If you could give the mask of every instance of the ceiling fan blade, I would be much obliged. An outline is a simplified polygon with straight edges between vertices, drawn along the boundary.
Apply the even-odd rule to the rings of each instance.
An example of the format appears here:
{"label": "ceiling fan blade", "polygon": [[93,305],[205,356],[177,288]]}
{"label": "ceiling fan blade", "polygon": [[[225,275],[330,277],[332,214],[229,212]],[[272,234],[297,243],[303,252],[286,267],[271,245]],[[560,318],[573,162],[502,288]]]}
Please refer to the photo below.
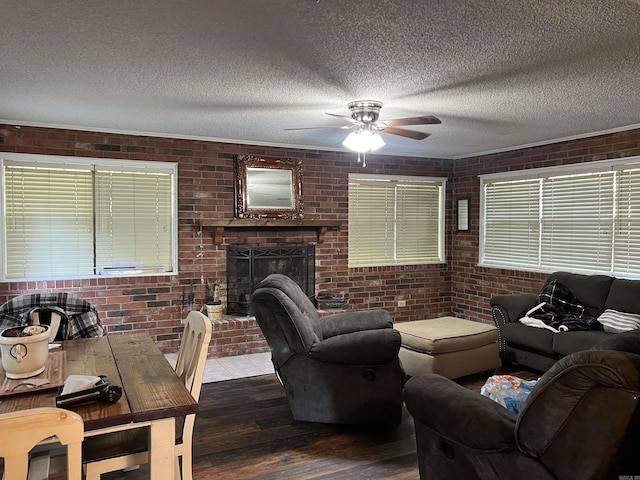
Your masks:
{"label": "ceiling fan blade", "polygon": [[421,116],[417,117],[414,117],[395,119],[384,121],[387,125],[393,127],[397,126],[414,125],[441,124],[441,120],[436,117],[432,116]]}
{"label": "ceiling fan blade", "polygon": [[309,127],[289,128],[284,128],[284,130],[301,130],[322,129],[349,129],[353,127],[350,125],[346,125],[344,126],[327,126]]}
{"label": "ceiling fan blade", "polygon": [[354,124],[362,124],[363,122],[356,120],[349,116],[343,115],[338,114],[326,113],[327,115],[340,118],[343,118],[350,122]]}
{"label": "ceiling fan blade", "polygon": [[417,140],[422,140],[426,138],[431,135],[428,133],[420,132],[411,130],[392,127],[387,126],[382,132],[409,138]]}

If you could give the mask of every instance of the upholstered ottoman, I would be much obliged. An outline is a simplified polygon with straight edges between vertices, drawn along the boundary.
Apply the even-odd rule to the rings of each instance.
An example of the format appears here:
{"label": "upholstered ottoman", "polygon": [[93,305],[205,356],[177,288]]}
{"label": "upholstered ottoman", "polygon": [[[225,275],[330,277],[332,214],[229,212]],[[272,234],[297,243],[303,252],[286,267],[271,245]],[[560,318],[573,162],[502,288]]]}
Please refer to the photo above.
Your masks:
{"label": "upholstered ottoman", "polygon": [[407,374],[411,376],[429,372],[438,374],[452,379],[480,372],[491,371],[500,365],[497,329],[494,326],[453,317],[442,317],[434,319],[399,323],[393,326],[400,332],[402,340],[399,357]]}

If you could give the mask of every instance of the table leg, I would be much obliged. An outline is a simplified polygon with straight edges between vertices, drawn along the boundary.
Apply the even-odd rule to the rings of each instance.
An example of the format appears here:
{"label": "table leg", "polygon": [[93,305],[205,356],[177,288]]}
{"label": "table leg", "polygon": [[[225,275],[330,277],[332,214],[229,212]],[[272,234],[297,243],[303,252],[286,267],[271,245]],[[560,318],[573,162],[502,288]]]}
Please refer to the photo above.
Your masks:
{"label": "table leg", "polygon": [[150,473],[150,478],[167,478],[168,472],[173,472],[170,474],[174,476],[175,468],[174,464],[175,460],[175,418],[170,417],[151,421],[150,430],[150,453],[149,461]]}

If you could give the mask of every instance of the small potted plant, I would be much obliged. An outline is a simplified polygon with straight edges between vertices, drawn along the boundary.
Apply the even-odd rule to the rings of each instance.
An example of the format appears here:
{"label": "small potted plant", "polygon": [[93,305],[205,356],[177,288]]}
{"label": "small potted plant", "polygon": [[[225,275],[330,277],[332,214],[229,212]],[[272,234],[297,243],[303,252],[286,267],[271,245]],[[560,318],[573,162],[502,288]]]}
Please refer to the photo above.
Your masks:
{"label": "small potted plant", "polygon": [[206,304],[207,311],[208,317],[212,320],[221,320],[223,312],[223,307],[222,302],[219,298],[218,294],[219,286],[216,282],[212,282],[209,278],[206,281],[209,294],[209,298]]}

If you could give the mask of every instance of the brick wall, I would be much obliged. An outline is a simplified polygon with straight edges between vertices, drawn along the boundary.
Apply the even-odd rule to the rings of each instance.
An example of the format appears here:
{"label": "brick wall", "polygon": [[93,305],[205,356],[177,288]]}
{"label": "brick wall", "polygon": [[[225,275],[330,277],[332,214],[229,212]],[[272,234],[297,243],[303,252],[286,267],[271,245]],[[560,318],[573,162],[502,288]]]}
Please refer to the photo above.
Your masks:
{"label": "brick wall", "polygon": [[[447,264],[349,269],[347,265],[347,175],[359,171],[354,154],[279,148],[258,147],[210,142],[5,125],[0,127],[0,151],[10,152],[179,162],[179,274],[175,276],[128,278],[107,278],[0,284],[0,303],[18,294],[40,291],[72,291],[95,304],[110,334],[122,331],[143,330],[150,333],[164,351],[175,351],[181,335],[180,319],[185,316],[179,298],[194,285],[198,307],[204,300],[206,291],[200,277],[211,278],[224,284],[226,279],[225,248],[227,244],[269,245],[316,242],[315,234],[310,231],[259,231],[225,230],[224,245],[215,246],[207,229],[201,237],[193,224],[201,218],[234,218],[234,158],[239,154],[302,159],[305,218],[340,220],[344,223],[340,231],[330,230],[316,249],[316,282],[318,290],[337,290],[347,292],[351,309],[386,308],[397,321],[409,321],[451,314],[490,323],[489,299],[493,294],[539,290],[547,274],[521,271],[478,267],[479,187],[478,175],[506,171],[640,155],[640,130],[619,133],[455,161],[368,155],[367,173],[439,176],[448,177],[445,241]],[[229,318],[215,324],[210,356],[225,356],[268,350],[257,325],[252,319]],[[454,200],[464,197],[471,198],[471,223],[469,232],[453,232]],[[202,240],[204,255],[197,258]],[[406,307],[398,307],[398,300],[406,301]]]}
{"label": "brick wall", "polygon": [[[355,154],[248,146],[211,142],[6,125],[0,125],[0,151],[6,152],[179,162],[179,274],[155,277],[125,278],[100,278],[38,282],[13,282],[0,284],[0,303],[22,293],[49,291],[70,291],[95,304],[109,335],[125,331],[143,330],[149,332],[164,351],[176,351],[182,330],[180,321],[185,315],[179,298],[194,288],[197,307],[201,306],[207,292],[200,278],[210,278],[224,285],[226,278],[226,244],[241,244],[269,246],[285,243],[308,243],[318,241],[313,231],[278,230],[260,231],[225,229],[224,245],[213,245],[212,230],[193,228],[199,219],[234,217],[234,160],[237,155],[248,154],[278,158],[301,158],[303,165],[303,190],[305,219],[341,220],[344,224],[340,231],[328,230],[324,242],[316,246],[316,284],[318,290],[337,290],[347,292],[351,309],[387,308],[398,322],[451,314],[452,298],[449,267],[445,265],[431,265],[349,269],[347,262],[348,225],[347,180],[349,173],[359,171]],[[252,319],[228,318],[215,324],[209,356],[224,356],[263,351],[267,349],[258,327]],[[442,176],[450,178],[453,168],[452,161],[368,155],[367,173]],[[406,300],[406,306],[398,308],[397,300]],[[447,233],[451,230],[450,215],[447,215]],[[201,244],[204,255],[200,257]]]}
{"label": "brick wall", "polygon": [[453,253],[451,267],[453,312],[459,317],[470,318],[489,323],[491,322],[489,302],[490,297],[496,294],[527,292],[539,292],[549,272],[541,273],[502,269],[478,267],[479,210],[480,192],[478,175],[507,171],[554,166],[634,156],[640,155],[640,129],[592,137],[509,152],[466,159],[456,160],[454,168],[454,198],[471,197],[471,231],[454,233],[452,237],[451,246]]}

